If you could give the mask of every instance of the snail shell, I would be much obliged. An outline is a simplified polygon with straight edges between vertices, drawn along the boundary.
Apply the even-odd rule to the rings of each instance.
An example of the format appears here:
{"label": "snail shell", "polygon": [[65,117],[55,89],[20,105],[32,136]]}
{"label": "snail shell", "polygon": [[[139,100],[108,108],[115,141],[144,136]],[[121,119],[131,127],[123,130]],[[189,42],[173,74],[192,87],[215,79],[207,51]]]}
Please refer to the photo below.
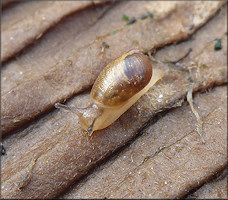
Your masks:
{"label": "snail shell", "polygon": [[158,80],[162,78],[163,74],[162,70],[153,70],[149,59],[146,55],[142,54],[139,50],[132,50],[127,53],[109,63],[101,72],[95,82],[92,88],[90,95],[92,102],[93,103],[84,109],[73,107],[66,106],[58,103],[54,104],[58,108],[64,108],[72,111],[76,113],[79,117],[82,128],[86,130],[91,135],[94,131],[103,129],[107,127],[111,124],[117,119],[137,101],[141,96],[147,92],[149,88],[155,84]]}

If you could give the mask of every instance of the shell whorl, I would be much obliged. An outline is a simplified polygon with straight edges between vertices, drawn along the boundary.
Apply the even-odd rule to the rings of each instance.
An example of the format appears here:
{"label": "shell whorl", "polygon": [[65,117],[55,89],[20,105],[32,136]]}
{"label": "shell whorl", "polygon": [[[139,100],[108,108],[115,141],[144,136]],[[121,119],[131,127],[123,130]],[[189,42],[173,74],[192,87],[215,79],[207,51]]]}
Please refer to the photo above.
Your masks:
{"label": "shell whorl", "polygon": [[94,84],[90,94],[92,99],[96,102],[109,107],[119,106],[123,104],[133,96],[141,90],[150,82],[152,75],[152,67],[148,57],[141,53],[130,53],[123,56],[108,64],[103,70],[98,77]]}

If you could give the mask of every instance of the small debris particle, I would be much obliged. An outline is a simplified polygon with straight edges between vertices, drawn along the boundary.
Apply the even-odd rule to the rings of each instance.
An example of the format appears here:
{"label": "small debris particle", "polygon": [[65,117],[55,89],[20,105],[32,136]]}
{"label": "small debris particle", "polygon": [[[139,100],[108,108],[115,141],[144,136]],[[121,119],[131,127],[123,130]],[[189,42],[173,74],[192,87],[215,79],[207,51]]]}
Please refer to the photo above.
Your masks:
{"label": "small debris particle", "polygon": [[10,39],[11,40],[15,39],[11,36]]}
{"label": "small debris particle", "polygon": [[143,163],[147,161],[147,160],[151,158],[151,156],[146,156],[143,161]]}
{"label": "small debris particle", "polygon": [[44,33],[42,33],[41,33],[37,35],[36,38],[38,41],[39,37],[40,39],[43,34]]}
{"label": "small debris particle", "polygon": [[119,30],[114,30],[112,33],[112,35],[116,34],[118,31]]}
{"label": "small debris particle", "polygon": [[193,30],[194,26],[194,24],[193,24],[189,26],[189,30]]}
{"label": "small debris particle", "polygon": [[110,47],[107,43],[103,41],[102,44],[103,47],[108,48]]}
{"label": "small debris particle", "polygon": [[24,73],[21,71],[18,73],[21,75]]}
{"label": "small debris particle", "polygon": [[157,101],[160,102],[162,101],[163,95],[164,94],[160,94]]}
{"label": "small debris particle", "polygon": [[132,17],[126,24],[126,25],[130,25],[135,23],[137,20],[135,17]]}
{"label": "small debris particle", "polygon": [[207,65],[202,63],[201,65],[200,63],[200,67],[204,67],[203,68],[207,67]]}
{"label": "small debris particle", "polygon": [[197,128],[197,132],[201,138],[203,143],[205,144],[205,141],[201,133],[202,133],[203,128],[202,127],[203,123],[199,116],[198,112],[194,109],[193,104],[193,97],[192,99],[193,88],[192,88],[188,90],[187,96],[187,100],[190,106],[192,111],[196,117],[198,124]]}
{"label": "small debris particle", "polygon": [[35,166],[36,162],[39,157],[38,155],[34,155],[31,165],[30,163],[31,166],[29,166],[29,170],[25,173],[18,185],[18,189],[21,190],[29,184],[32,178],[34,166]]}
{"label": "small debris particle", "polygon": [[177,62],[175,65],[177,67],[181,67],[182,65],[182,64]]}
{"label": "small debris particle", "polygon": [[166,58],[165,59],[164,57],[163,62],[168,63],[172,62]]}
{"label": "small debris particle", "polygon": [[141,19],[142,20],[147,18],[148,17],[147,13],[145,14],[140,15],[139,19]]}
{"label": "small debris particle", "polygon": [[132,40],[132,43],[139,43],[139,41],[137,40]]}
{"label": "small debris particle", "polygon": [[139,19],[142,20],[143,20],[149,17],[152,18],[155,16],[150,12],[146,12],[148,13],[145,13],[139,16]]}
{"label": "small debris particle", "polygon": [[215,43],[214,50],[216,50],[217,51],[222,49],[221,41],[222,40],[217,38],[213,41],[218,41]]}
{"label": "small debris particle", "polygon": [[[188,81],[192,83],[193,83],[193,79],[190,77],[188,77]],[[187,90],[186,89],[186,91],[187,91]]]}
{"label": "small debris particle", "polygon": [[129,21],[129,17],[127,15],[123,14],[122,16],[122,20],[127,21]]}
{"label": "small debris particle", "polygon": [[16,123],[20,121],[21,120],[15,119],[13,119],[13,123]]}
{"label": "small debris particle", "polygon": [[148,15],[151,19],[152,18],[154,17],[153,13],[149,12],[148,11]]}
{"label": "small debris particle", "polygon": [[167,145],[163,146],[162,146],[158,148],[154,154],[154,156],[159,153],[163,150],[169,146]]}
{"label": "small debris particle", "polygon": [[225,75],[225,69],[221,69],[220,71],[221,75]]}
{"label": "small debris particle", "polygon": [[70,66],[72,66],[72,60],[67,59],[69,60],[67,60],[67,65]]}
{"label": "small debris particle", "polygon": [[6,150],[2,143],[1,144],[1,155],[6,155]]}
{"label": "small debris particle", "polygon": [[27,184],[28,186],[28,184],[31,180],[31,176],[32,178],[31,173],[27,172],[29,173],[26,173],[23,177],[21,181],[18,185],[18,187],[20,190],[23,189]]}

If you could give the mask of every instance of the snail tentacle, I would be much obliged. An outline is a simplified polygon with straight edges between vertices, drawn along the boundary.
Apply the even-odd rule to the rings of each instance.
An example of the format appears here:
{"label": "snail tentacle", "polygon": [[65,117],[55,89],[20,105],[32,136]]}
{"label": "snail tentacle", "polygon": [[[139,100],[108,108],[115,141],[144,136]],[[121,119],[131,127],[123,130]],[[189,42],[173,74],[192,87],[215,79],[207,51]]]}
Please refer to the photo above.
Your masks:
{"label": "snail tentacle", "polygon": [[88,108],[80,108],[69,106],[59,103],[55,103],[55,107],[57,108],[61,108],[67,110],[68,110],[76,114],[80,117],[82,114],[83,116],[84,111]]}

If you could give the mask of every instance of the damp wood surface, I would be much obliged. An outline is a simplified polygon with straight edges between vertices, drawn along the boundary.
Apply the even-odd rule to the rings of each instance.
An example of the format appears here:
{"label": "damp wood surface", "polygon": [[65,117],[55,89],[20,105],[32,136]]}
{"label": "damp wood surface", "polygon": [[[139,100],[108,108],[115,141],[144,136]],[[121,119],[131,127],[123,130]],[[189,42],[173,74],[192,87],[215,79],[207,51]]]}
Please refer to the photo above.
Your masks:
{"label": "damp wood surface", "polygon": [[223,112],[227,107],[226,99],[227,97],[227,86],[222,86],[202,94],[198,94],[194,100],[195,107],[200,114],[200,116],[203,121],[203,136],[207,142],[203,145],[201,139],[196,132],[197,121],[188,104],[186,103],[180,108],[176,108],[162,116],[143,131],[142,135],[124,149],[124,150],[117,154],[107,162],[96,169],[88,176],[71,187],[66,194],[60,197],[61,199],[100,198],[118,198],[135,199],[149,198],[153,199],[162,198],[181,198],[193,189],[199,187],[218,172],[224,169],[227,163],[227,142],[226,138],[227,128],[226,122],[227,118],[227,113]]}
{"label": "damp wood surface", "polygon": [[[2,98],[2,115],[1,126],[3,136],[29,122],[36,118],[40,115],[54,108],[56,102],[63,101],[92,86],[100,71],[105,67],[108,62],[125,53],[132,48],[140,48],[145,52],[164,46],[170,43],[186,39],[210,19],[225,2],[171,2],[167,4],[159,2],[138,2],[130,1],[128,2],[118,2],[97,22],[82,33],[77,35],[71,27],[72,33],[74,38],[71,43],[65,42],[63,34],[59,35],[54,33],[50,34],[46,41],[42,43],[42,39],[31,49],[12,61],[2,66],[2,88],[1,92]],[[148,11],[154,13],[154,18],[148,18],[137,22],[128,26],[124,26],[126,22],[121,19],[123,12],[130,16],[138,17]],[[102,42],[104,41],[111,46],[102,53]],[[38,49],[43,43],[47,47]],[[58,50],[59,45],[61,50],[57,54],[54,49]],[[120,31],[115,34],[109,34],[116,30]],[[65,28],[62,32],[69,34]],[[157,6],[161,9],[156,11]],[[139,41],[136,45],[134,41]],[[55,45],[52,47],[48,43]]]}
{"label": "damp wood surface", "polygon": [[[58,24],[38,41],[35,45],[30,47],[16,59],[2,66],[2,128],[6,134],[46,111],[51,110],[49,114],[44,115],[23,129],[7,137],[3,141],[7,154],[3,156],[1,162],[2,166],[1,193],[1,198],[53,198],[65,193],[65,197],[88,197],[112,197],[119,198],[125,196],[131,198],[138,194],[141,198],[151,195],[163,197],[180,197],[197,187],[226,166],[226,112],[226,86],[217,87],[210,91],[196,97],[196,108],[205,124],[203,135],[206,141],[204,146],[195,130],[196,126],[196,120],[188,105],[174,109],[179,112],[176,121],[170,110],[168,121],[174,130],[170,135],[170,129],[163,130],[165,122],[151,125],[143,135],[135,139],[140,130],[158,113],[171,108],[181,106],[189,89],[192,88],[195,93],[213,86],[227,83],[227,5],[222,6],[222,2],[214,2],[206,4],[197,2],[173,2],[165,6],[162,3],[155,16],[156,2],[145,2],[139,6],[135,6],[136,1],[100,6],[96,12],[91,8],[87,10],[87,14],[81,11],[80,16],[76,13]],[[55,102],[66,100],[75,95],[67,104],[85,107],[89,97],[89,90],[80,94],[76,94],[90,88],[101,69],[111,60],[131,48],[133,39],[141,42],[144,52],[161,47],[153,56],[158,60],[176,60],[182,56],[191,48],[190,54],[177,65],[159,62],[153,62],[153,66],[164,70],[165,76],[134,105],[111,126],[88,137],[85,131],[80,127],[78,119],[74,114],[59,110],[52,109]],[[130,17],[142,14],[148,11],[154,12],[154,18],[141,21],[126,27],[117,33],[104,37],[109,47],[101,54],[102,46],[96,45],[103,41],[93,36],[89,41],[86,35],[91,36],[100,29],[100,35],[105,35],[113,31],[109,24],[113,22],[114,30],[126,23],[121,20],[122,14],[126,14]],[[93,22],[81,24],[81,28],[73,32],[73,28],[66,33],[66,47],[57,34],[63,26],[71,25],[82,16],[93,18]],[[94,176],[106,177],[108,187],[101,183],[102,179],[93,182],[93,178],[83,176],[108,158],[112,158],[107,165],[100,167],[108,170],[99,174],[94,170]],[[112,157],[113,153],[133,139],[132,145],[119,154],[121,156],[135,145],[141,147],[134,150],[137,159],[131,154],[126,154],[126,161],[118,162],[118,154]],[[54,49],[49,46],[53,44],[65,50],[63,54],[53,58],[57,51],[53,54]],[[222,50],[214,51],[215,38],[220,38],[222,43]],[[151,177],[157,178],[159,184],[152,183],[155,190],[149,193]],[[161,167],[160,176],[156,176],[151,169],[157,170],[156,164]],[[40,57],[43,48],[48,61],[44,63]],[[115,173],[109,174],[109,167],[114,162]],[[147,136],[151,139],[145,144],[138,142]],[[165,46],[179,40],[188,40],[176,45]],[[134,8],[132,13],[125,13],[126,7]],[[71,39],[76,49],[68,49]],[[155,157],[151,156],[159,149],[163,149]],[[184,166],[179,168],[172,162],[178,162]],[[172,172],[177,168],[176,174],[180,173],[180,179]],[[153,31],[156,27],[162,32],[157,33]],[[196,158],[190,160],[188,154]],[[186,108],[187,117],[183,117]],[[168,148],[161,148],[174,143]],[[136,173],[141,169],[144,173]],[[14,79],[10,74],[15,73]],[[112,16],[119,16],[118,20]],[[196,23],[192,28],[192,21]],[[177,128],[177,121],[181,124]],[[203,11],[207,13],[202,16]]]}
{"label": "damp wood surface", "polygon": [[[1,62],[4,62],[15,54],[19,52],[25,47],[41,37],[44,32],[49,28],[59,21],[65,16],[71,14],[71,13],[84,8],[89,5],[96,4],[92,1],[70,1],[66,2],[58,1],[36,1],[38,2],[30,1],[21,1],[8,6],[11,8],[6,8],[2,10],[1,21]],[[5,2],[7,1],[3,2],[3,7],[9,4],[13,4],[13,1]]]}
{"label": "damp wood surface", "polygon": [[207,182],[201,187],[197,190],[192,193],[193,194],[188,195],[186,199],[223,199],[227,199],[227,188],[227,168],[220,173],[214,176],[212,180]]}

